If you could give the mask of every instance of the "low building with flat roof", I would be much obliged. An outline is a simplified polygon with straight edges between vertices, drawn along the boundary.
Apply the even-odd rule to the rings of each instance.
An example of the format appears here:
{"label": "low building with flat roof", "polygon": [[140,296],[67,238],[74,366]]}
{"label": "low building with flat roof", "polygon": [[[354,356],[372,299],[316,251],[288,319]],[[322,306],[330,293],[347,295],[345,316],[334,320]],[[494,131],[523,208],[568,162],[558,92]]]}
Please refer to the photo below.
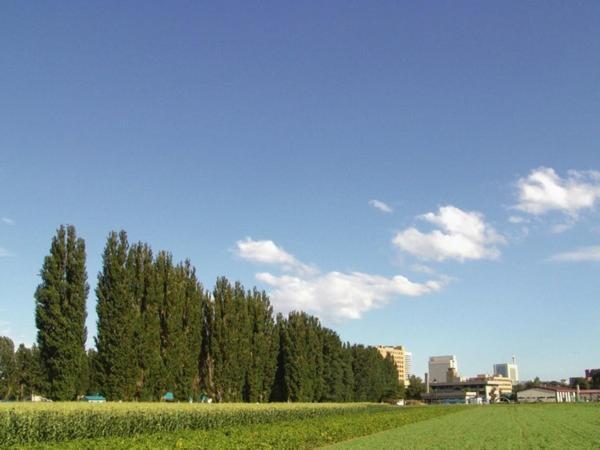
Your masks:
{"label": "low building with flat roof", "polygon": [[520,403],[564,403],[580,401],[587,402],[596,401],[600,401],[600,389],[592,389],[582,390],[565,387],[554,387],[540,386],[526,389],[517,393],[517,398]]}
{"label": "low building with flat roof", "polygon": [[446,399],[456,399],[463,398],[466,400],[461,403],[466,403],[471,394],[466,393],[474,393],[474,398],[480,398],[483,403],[495,403],[499,402],[504,398],[512,394],[512,382],[510,378],[484,375],[480,375],[465,380],[453,379],[446,382],[429,383],[429,392],[422,395],[423,400],[429,403],[446,403]]}

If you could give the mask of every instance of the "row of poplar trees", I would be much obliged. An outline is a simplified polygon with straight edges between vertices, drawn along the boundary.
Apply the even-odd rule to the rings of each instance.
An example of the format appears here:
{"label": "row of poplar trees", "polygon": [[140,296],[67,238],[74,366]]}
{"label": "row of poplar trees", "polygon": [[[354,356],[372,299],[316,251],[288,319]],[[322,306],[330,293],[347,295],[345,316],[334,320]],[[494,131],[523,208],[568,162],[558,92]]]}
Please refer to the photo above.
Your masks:
{"label": "row of poplar trees", "polygon": [[231,283],[224,277],[218,278],[211,293],[197,279],[194,268],[189,261],[174,263],[170,253],[160,251],[155,256],[147,243],[130,244],[125,231],[109,233],[95,292],[97,299],[97,332],[95,349],[85,350],[87,334],[85,326],[88,287],[85,264],[85,245],[72,226],[61,226],[55,235],[41,271],[41,283],[35,292],[36,304],[37,345],[32,349],[39,358],[40,380],[35,388],[52,399],[69,400],[87,392],[99,392],[109,400],[142,401],[158,400],[166,392],[173,392],[176,398],[185,401],[206,394],[217,401],[234,402],[300,401],[305,402],[379,401],[401,396],[396,367],[390,355],[383,359],[375,348],[343,343],[335,332],[321,325],[318,319],[303,312],[275,315],[265,291],[247,290],[239,283]]}

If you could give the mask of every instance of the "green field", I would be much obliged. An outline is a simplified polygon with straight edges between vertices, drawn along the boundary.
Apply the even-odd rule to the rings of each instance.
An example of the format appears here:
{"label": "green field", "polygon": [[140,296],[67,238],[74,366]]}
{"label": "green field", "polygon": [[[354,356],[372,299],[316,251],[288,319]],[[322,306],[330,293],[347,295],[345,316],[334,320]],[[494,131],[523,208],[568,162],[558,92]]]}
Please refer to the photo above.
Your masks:
{"label": "green field", "polygon": [[409,449],[437,448],[452,449],[509,449],[532,448],[571,449],[600,448],[600,404],[547,404],[545,405],[509,405],[473,406],[459,413],[401,427],[334,445],[330,449],[380,449],[384,448]]}
{"label": "green field", "polygon": [[123,449],[127,448],[148,449],[190,448],[243,449],[309,449],[326,447],[334,449],[389,448],[410,449],[437,448],[452,449],[475,448],[600,448],[600,404],[571,404],[397,407],[377,404],[229,404],[213,405],[118,403],[94,405],[71,403],[0,405],[0,448],[41,449],[54,448],[59,449]]}

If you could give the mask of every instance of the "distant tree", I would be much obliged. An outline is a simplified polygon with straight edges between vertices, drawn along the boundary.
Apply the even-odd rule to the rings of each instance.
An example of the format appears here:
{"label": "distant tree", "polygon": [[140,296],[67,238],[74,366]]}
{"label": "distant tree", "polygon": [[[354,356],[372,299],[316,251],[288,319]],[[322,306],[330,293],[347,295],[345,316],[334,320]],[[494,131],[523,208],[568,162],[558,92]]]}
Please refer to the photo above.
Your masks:
{"label": "distant tree", "polygon": [[542,384],[539,377],[535,376],[534,380],[528,381],[525,383],[525,388],[527,389],[536,387],[540,387]]}
{"label": "distant tree", "polygon": [[44,375],[39,354],[39,349],[35,345],[30,348],[26,347],[24,344],[20,344],[15,354],[16,369],[17,373],[16,384],[17,394],[18,399],[22,401],[28,399],[32,395],[41,393],[45,391],[44,386]]}
{"label": "distant tree", "polygon": [[100,378],[99,374],[98,359],[98,354],[96,349],[88,349],[87,354],[88,369],[87,373],[88,377],[87,386],[87,393],[92,394],[96,394],[102,391]]}
{"label": "distant tree", "polygon": [[592,377],[591,386],[591,388],[596,389],[600,389],[600,371],[596,371]]}
{"label": "distant tree", "polygon": [[4,400],[13,398],[16,394],[17,370],[15,358],[14,345],[13,341],[9,337],[0,336],[0,399],[4,399]]}
{"label": "distant tree", "polygon": [[398,378],[398,372],[396,364],[391,354],[388,353],[381,364],[382,368],[383,382],[383,388],[380,400],[396,400],[402,398],[404,394]]}
{"label": "distant tree", "polygon": [[421,394],[425,393],[426,387],[421,378],[414,375],[409,377],[409,383],[406,389],[406,399],[421,399]]}
{"label": "distant tree", "polygon": [[579,377],[575,378],[571,378],[570,383],[570,387],[575,389],[578,385],[580,389],[591,389],[591,383],[587,378],[583,377]]}
{"label": "distant tree", "polygon": [[70,400],[82,393],[81,381],[86,362],[85,347],[87,332],[85,325],[86,313],[86,301],[89,289],[85,264],[85,244],[83,239],[77,237],[74,226],[61,226],[52,240],[50,254],[45,257],[40,275],[42,280],[35,293],[36,303],[36,325],[38,329],[37,338],[48,397],[57,400]]}

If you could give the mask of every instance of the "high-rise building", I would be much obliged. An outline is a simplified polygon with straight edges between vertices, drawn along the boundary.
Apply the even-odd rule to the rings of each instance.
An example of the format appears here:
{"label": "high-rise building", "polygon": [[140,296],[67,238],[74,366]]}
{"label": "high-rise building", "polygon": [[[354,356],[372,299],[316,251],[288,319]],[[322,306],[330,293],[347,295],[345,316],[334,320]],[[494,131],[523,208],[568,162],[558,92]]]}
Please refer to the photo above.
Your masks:
{"label": "high-rise building", "polygon": [[497,375],[505,377],[510,378],[513,384],[517,384],[519,379],[518,372],[518,368],[515,357],[513,355],[512,363],[508,363],[494,364],[493,369],[494,375]]}
{"label": "high-rise building", "polygon": [[398,379],[401,385],[408,385],[408,377],[406,369],[406,355],[409,354],[411,363],[412,365],[412,355],[410,352],[406,352],[402,346],[386,346],[382,345],[376,347],[380,354],[384,357],[389,353],[392,357],[397,367],[398,375]]}
{"label": "high-rise building", "polygon": [[412,370],[412,352],[409,352],[405,351],[405,365],[404,363],[405,371],[405,375],[406,385],[410,384],[409,383],[410,376],[412,376],[413,375]]}
{"label": "high-rise building", "polygon": [[429,358],[429,383],[433,384],[436,383],[444,383],[448,382],[448,377],[449,373],[453,379],[458,377],[457,361],[455,355],[447,355],[443,356],[433,356]]}

